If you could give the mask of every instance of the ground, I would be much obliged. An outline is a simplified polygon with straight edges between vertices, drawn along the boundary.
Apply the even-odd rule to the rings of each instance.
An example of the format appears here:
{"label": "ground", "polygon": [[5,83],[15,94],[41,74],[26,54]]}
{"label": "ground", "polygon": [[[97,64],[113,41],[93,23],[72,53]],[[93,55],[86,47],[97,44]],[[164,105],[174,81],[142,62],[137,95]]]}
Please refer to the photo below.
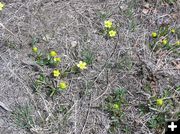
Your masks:
{"label": "ground", "polygon": [[[0,118],[0,133],[3,134],[102,134],[108,134],[112,133],[117,134],[159,134],[165,132],[165,119],[171,118],[176,119],[180,119],[180,105],[179,101],[180,83],[180,62],[178,41],[180,41],[180,1],[176,0],[0,0],[5,5],[0,12]],[[87,64],[87,68],[57,79],[50,77],[53,67],[42,66],[37,63],[32,50],[33,40],[39,51],[47,54],[54,49],[62,59],[61,63],[54,68],[64,71],[70,69],[76,66],[79,61],[85,61]],[[52,80],[52,84],[62,80],[68,82],[68,88],[51,96],[48,94],[49,88],[43,85],[39,91],[34,85],[38,76],[43,74]],[[166,42],[163,47],[154,48],[150,47],[153,39],[152,32],[161,33],[160,27],[167,27],[168,32],[156,40],[156,45],[163,44],[163,39],[167,37],[170,48],[167,48]],[[115,27],[114,29],[117,33],[116,37],[111,37],[103,32],[105,20],[111,21]],[[173,28],[176,32],[171,32]]]}

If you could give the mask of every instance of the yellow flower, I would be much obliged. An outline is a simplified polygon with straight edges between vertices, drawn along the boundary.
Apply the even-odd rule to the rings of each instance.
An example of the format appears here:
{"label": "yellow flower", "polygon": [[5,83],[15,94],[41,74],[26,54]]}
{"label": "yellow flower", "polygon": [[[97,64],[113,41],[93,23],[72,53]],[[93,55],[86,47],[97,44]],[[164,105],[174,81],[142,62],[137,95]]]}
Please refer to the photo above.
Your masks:
{"label": "yellow flower", "polygon": [[79,64],[77,64],[77,68],[78,67],[82,70],[87,69],[87,63],[82,61],[79,61]]}
{"label": "yellow flower", "polygon": [[114,104],[113,107],[113,108],[118,110],[120,107],[118,104]]}
{"label": "yellow flower", "polygon": [[63,90],[67,89],[68,85],[66,82],[60,82],[58,86],[59,88]]}
{"label": "yellow flower", "polygon": [[180,41],[177,41],[175,44],[178,46],[180,46]]}
{"label": "yellow flower", "polygon": [[3,9],[4,5],[4,4],[0,2],[0,11]]}
{"label": "yellow flower", "polygon": [[111,37],[115,37],[117,32],[113,30],[110,30],[109,33],[110,38]]}
{"label": "yellow flower", "polygon": [[50,54],[51,58],[52,57],[58,56],[57,55],[56,51],[51,51]]}
{"label": "yellow flower", "polygon": [[171,33],[175,33],[175,29],[173,29],[175,28],[171,29]]}
{"label": "yellow flower", "polygon": [[165,45],[168,43],[167,39],[163,39],[162,44]]}
{"label": "yellow flower", "polygon": [[156,32],[152,32],[152,37],[155,38],[157,37],[157,33]]}
{"label": "yellow flower", "polygon": [[54,62],[61,62],[61,58],[57,57],[55,57],[54,60]]}
{"label": "yellow flower", "polygon": [[36,53],[38,52],[38,48],[37,47],[33,47],[32,50],[35,54]]}
{"label": "yellow flower", "polygon": [[104,21],[104,26],[107,28],[111,28],[112,26],[112,22],[108,20],[109,21]]}
{"label": "yellow flower", "polygon": [[163,99],[158,99],[157,98],[156,103],[158,106],[162,106],[163,104]]}
{"label": "yellow flower", "polygon": [[60,75],[60,71],[56,69],[56,70],[53,71],[53,75],[54,77],[58,77]]}

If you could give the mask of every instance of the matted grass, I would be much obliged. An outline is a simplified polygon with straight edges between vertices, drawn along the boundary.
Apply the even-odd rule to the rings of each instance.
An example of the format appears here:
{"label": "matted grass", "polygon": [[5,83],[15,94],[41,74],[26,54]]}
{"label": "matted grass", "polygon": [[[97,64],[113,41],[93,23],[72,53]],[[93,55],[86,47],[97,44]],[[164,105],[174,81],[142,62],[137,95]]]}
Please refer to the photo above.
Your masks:
{"label": "matted grass", "polygon": [[[155,0],[93,0],[2,0],[5,5],[3,9],[0,13],[0,100],[0,133],[5,134],[22,134],[26,133],[41,134],[107,134],[111,133],[116,134],[120,133],[125,134],[143,133],[144,134],[165,132],[165,120],[170,118],[179,119],[180,108],[179,99],[180,73],[179,47],[176,42],[180,40],[180,22],[178,13],[180,6],[179,1]],[[37,63],[31,46],[35,38],[38,40],[35,44],[42,53],[47,54],[54,49],[62,60],[56,67],[63,72],[77,65],[79,61],[83,61],[87,63],[87,69],[82,70],[64,75],[62,79],[54,79],[51,75],[54,68],[47,66],[42,66]],[[61,80],[65,81],[69,84],[67,89],[49,96],[49,87],[40,85],[38,88],[35,84],[38,78],[43,81],[44,78],[39,78],[42,74],[55,84]],[[111,20],[117,33],[116,37],[110,38],[107,34],[103,34],[104,24],[104,20]],[[151,32],[156,32],[160,36],[159,29],[163,25],[168,26],[166,34],[153,40],[151,36]],[[168,38],[168,45],[162,46],[162,39]],[[174,27],[175,33],[170,32]],[[163,99],[161,100],[157,102],[157,99]]]}

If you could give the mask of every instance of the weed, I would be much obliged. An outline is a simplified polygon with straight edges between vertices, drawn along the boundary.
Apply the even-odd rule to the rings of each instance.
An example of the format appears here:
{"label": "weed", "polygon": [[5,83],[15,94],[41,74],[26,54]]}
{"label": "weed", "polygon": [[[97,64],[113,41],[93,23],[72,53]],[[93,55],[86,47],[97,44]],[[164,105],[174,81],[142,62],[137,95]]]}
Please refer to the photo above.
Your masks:
{"label": "weed", "polygon": [[23,106],[17,106],[15,109],[12,113],[12,118],[15,123],[18,127],[20,127],[24,129],[30,130],[30,127],[31,129],[34,125],[34,121],[32,115],[33,114],[32,111],[33,110],[31,106],[27,105]]}
{"label": "weed", "polygon": [[164,128],[165,126],[165,114],[161,113],[163,114],[154,115],[147,123],[148,127],[151,128]]}
{"label": "weed", "polygon": [[144,88],[143,88],[146,93],[152,94],[152,90],[151,86],[149,82],[147,82],[144,86]]}
{"label": "weed", "polygon": [[57,68],[61,62],[61,58],[59,57],[57,52],[53,50],[48,53],[47,55],[42,53],[38,50],[37,43],[38,41],[40,41],[35,38],[33,38],[32,40],[31,47],[32,45],[32,50],[34,53],[35,60],[37,63],[38,64],[42,66],[46,66],[50,68],[53,68],[51,75],[47,75],[41,74],[39,76],[36,80],[33,80],[33,86],[32,86],[35,91],[40,91],[40,89],[47,88],[50,90],[49,95],[52,96],[60,91],[64,90],[68,88],[68,82],[67,82],[61,79],[64,78],[68,76],[68,74],[73,73],[79,73],[84,70],[87,69],[87,64],[91,64],[93,59],[92,52],[91,54],[88,50],[81,54],[83,54],[84,61],[79,61],[79,63],[77,63],[69,69],[68,69],[63,72],[59,71],[61,70]]}
{"label": "weed", "polygon": [[164,22],[164,23],[161,24],[158,29],[157,32],[153,32],[151,33],[151,37],[149,37],[149,43],[148,43],[150,48],[154,51],[158,51],[160,49],[165,50],[169,50],[173,51],[173,52],[178,54],[177,48],[178,50],[179,46],[177,42],[178,42],[178,37],[177,39],[178,33],[175,28],[170,28],[170,24]]}
{"label": "weed", "polygon": [[140,103],[139,108],[141,115],[143,115],[150,112],[150,111],[149,107],[145,104],[141,104]]}
{"label": "weed", "polygon": [[180,91],[180,85],[175,88],[177,91]]}
{"label": "weed", "polygon": [[105,99],[105,112],[106,110],[109,114],[110,119],[111,121],[110,126],[110,130],[108,131],[113,132],[117,131],[122,122],[121,121],[124,117],[125,114],[123,110],[123,106],[126,102],[125,96],[126,92],[123,88],[118,88],[120,89],[115,90],[112,94]]}
{"label": "weed", "polygon": [[169,119],[172,111],[174,110],[173,98],[169,97],[171,96],[171,91],[170,93],[169,89],[164,89],[163,92],[164,93],[160,96],[152,96],[147,102],[147,104],[143,104],[139,105],[139,108],[142,116],[143,115],[149,113],[151,114],[151,119],[150,117],[147,123],[147,125],[151,130],[152,128],[157,130],[162,131],[163,127],[165,127],[165,119]]}
{"label": "weed", "polygon": [[124,134],[131,134],[132,132],[131,128],[130,127],[126,125],[124,129],[122,130]]}
{"label": "weed", "polygon": [[175,3],[177,0],[164,0],[166,3],[171,4]]}
{"label": "weed", "polygon": [[85,50],[81,52],[82,57],[83,61],[87,63],[89,65],[93,63],[94,57],[93,53],[89,50]]}
{"label": "weed", "polygon": [[104,23],[104,28],[100,31],[102,31],[102,35],[107,39],[114,38],[117,34],[117,29],[116,31],[117,27],[115,26],[113,26],[113,22],[109,20],[105,20]]}
{"label": "weed", "polygon": [[107,13],[99,11],[98,13],[97,11],[97,16],[99,16],[99,18],[103,21],[104,21],[111,16],[111,13]]}

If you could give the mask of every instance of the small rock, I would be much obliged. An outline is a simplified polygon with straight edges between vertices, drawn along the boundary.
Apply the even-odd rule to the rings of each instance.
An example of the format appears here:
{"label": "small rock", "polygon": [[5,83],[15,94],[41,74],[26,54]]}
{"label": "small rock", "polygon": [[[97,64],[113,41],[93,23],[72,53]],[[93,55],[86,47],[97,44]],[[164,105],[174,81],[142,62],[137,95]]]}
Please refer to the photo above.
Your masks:
{"label": "small rock", "polygon": [[77,41],[72,41],[71,44],[72,49],[73,48],[77,46]]}

